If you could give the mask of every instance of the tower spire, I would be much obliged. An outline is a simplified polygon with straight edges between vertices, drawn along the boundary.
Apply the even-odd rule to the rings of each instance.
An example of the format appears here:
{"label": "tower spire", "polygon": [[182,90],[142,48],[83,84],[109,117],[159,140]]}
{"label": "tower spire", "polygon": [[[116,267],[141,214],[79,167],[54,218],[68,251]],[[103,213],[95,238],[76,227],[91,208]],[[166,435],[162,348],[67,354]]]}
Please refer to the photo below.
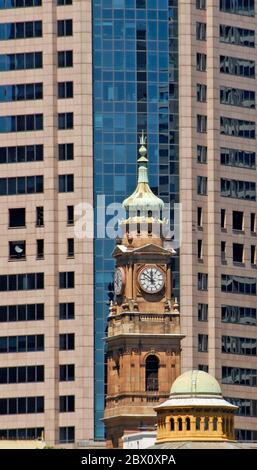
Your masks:
{"label": "tower spire", "polygon": [[137,186],[134,192],[127,198],[123,201],[123,205],[126,210],[130,210],[134,211],[141,210],[151,211],[162,210],[164,206],[164,202],[153,193],[149,185],[148,172],[148,163],[146,143],[147,139],[142,129],[142,133],[140,137],[140,142],[139,155],[137,161],[138,167]]}
{"label": "tower spire", "polygon": [[146,144],[147,137],[144,135],[144,131],[142,129],[142,133],[140,137],[140,142],[141,146],[139,149],[139,156],[137,160],[138,166],[138,184],[141,183],[145,183],[149,185],[148,174],[148,165],[147,167],[148,162]]}

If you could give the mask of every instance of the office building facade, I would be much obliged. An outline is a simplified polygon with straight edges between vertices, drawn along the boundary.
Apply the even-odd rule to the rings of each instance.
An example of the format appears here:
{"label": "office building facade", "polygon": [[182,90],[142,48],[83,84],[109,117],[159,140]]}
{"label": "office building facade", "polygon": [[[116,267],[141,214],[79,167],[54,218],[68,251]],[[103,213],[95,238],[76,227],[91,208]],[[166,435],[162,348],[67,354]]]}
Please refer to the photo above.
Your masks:
{"label": "office building facade", "polygon": [[257,435],[256,404],[256,345],[257,341],[256,318],[256,163],[256,122],[255,99],[256,91],[255,66],[256,6],[252,0],[225,1],[200,1],[180,2],[179,19],[180,105],[180,198],[182,205],[181,275],[180,279],[181,329],[186,338],[183,342],[182,370],[200,368],[215,376],[222,386],[223,395],[239,408],[235,420],[236,437],[243,440],[255,440]]}
{"label": "office building facade", "polygon": [[207,370],[221,382],[224,396],[240,407],[234,423],[241,439],[255,439],[257,430],[255,390],[256,384],[256,300],[255,101],[255,0],[157,0],[0,0],[0,53],[1,211],[1,353],[2,383],[0,389],[2,408],[0,434],[4,437],[20,435],[25,437],[44,432],[47,442],[70,446],[89,439],[104,439],[103,413],[104,407],[104,338],[109,304],[113,296],[113,261],[110,256],[115,242],[101,233],[95,240],[75,238],[73,225],[76,205],[83,201],[98,206],[98,196],[105,196],[105,204],[122,201],[134,188],[138,136],[143,128],[147,134],[150,185],[165,203],[182,203],[182,243],[177,257],[173,259],[174,294],[180,294],[181,330],[187,337],[183,341],[182,370],[200,368]]}
{"label": "office building facade", "polygon": [[4,1],[0,3],[0,88],[1,176],[0,183],[1,201],[1,261],[0,288],[1,292],[0,411],[0,438],[7,439],[40,437],[44,433],[47,444],[72,447],[82,441],[93,438],[93,279],[92,267],[93,249],[92,240],[75,238],[74,221],[76,217],[76,206],[83,201],[92,204],[92,108],[91,1],[40,0]]}

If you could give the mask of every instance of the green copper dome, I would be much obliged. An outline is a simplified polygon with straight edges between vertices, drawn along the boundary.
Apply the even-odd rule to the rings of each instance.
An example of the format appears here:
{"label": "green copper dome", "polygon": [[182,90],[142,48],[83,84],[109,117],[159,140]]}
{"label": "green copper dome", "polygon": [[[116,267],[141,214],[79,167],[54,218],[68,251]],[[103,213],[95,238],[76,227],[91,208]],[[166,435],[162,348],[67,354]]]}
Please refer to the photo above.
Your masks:
{"label": "green copper dome", "polygon": [[148,173],[147,165],[148,161],[146,157],[147,151],[145,146],[146,142],[146,138],[142,131],[142,135],[140,141],[141,146],[139,150],[140,157],[138,159],[138,183],[136,188],[132,195],[125,199],[123,203],[123,207],[128,211],[136,211],[140,210],[145,211],[154,211],[163,209],[164,203],[161,199],[154,195],[154,194],[149,186]]}
{"label": "green copper dome", "polygon": [[197,370],[191,370],[184,373],[177,378],[174,382],[171,388],[170,393],[170,397],[176,395],[221,395],[222,393],[219,384],[215,378],[209,374],[203,371]]}

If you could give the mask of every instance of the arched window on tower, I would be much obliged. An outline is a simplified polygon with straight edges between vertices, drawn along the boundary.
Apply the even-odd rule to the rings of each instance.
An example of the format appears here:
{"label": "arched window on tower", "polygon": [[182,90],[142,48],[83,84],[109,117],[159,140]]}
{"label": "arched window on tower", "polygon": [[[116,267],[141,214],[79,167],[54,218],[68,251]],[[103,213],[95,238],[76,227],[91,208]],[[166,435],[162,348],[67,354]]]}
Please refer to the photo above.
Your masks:
{"label": "arched window on tower", "polygon": [[149,235],[152,234],[152,212],[150,209],[148,212],[148,233]]}
{"label": "arched window on tower", "polygon": [[191,427],[190,423],[190,419],[188,416],[186,419],[186,430],[189,431]]}
{"label": "arched window on tower", "polygon": [[178,418],[178,431],[182,431],[183,429],[182,418]]}
{"label": "arched window on tower", "polygon": [[145,365],[145,387],[146,391],[158,391],[159,389],[158,377],[159,361],[158,357],[154,355],[149,355],[146,360]]}
{"label": "arched window on tower", "polygon": [[140,217],[141,213],[140,215],[140,210],[137,210],[137,234],[140,235]]}
{"label": "arched window on tower", "polygon": [[217,431],[217,427],[218,421],[217,417],[214,417],[213,420],[213,431]]}
{"label": "arched window on tower", "polygon": [[171,418],[170,421],[170,431],[174,431],[175,429],[175,423],[174,418]]}
{"label": "arched window on tower", "polygon": [[196,420],[196,430],[199,431],[200,429],[200,423],[201,421],[200,417],[197,417]]}

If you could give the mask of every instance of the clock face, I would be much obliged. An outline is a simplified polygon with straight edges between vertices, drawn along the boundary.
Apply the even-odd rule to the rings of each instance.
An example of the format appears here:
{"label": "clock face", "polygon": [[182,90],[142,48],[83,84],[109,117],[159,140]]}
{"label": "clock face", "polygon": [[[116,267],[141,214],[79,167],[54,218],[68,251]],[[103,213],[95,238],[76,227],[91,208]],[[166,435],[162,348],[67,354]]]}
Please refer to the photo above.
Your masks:
{"label": "clock face", "polygon": [[124,286],[124,280],[125,276],[124,272],[122,268],[118,268],[115,270],[114,279],[114,287],[115,293],[116,295],[120,295],[122,293]]}
{"label": "clock face", "polygon": [[145,292],[153,294],[158,293],[163,288],[164,284],[164,273],[159,269],[155,267],[146,267],[140,272],[139,277],[139,282],[140,286]]}

